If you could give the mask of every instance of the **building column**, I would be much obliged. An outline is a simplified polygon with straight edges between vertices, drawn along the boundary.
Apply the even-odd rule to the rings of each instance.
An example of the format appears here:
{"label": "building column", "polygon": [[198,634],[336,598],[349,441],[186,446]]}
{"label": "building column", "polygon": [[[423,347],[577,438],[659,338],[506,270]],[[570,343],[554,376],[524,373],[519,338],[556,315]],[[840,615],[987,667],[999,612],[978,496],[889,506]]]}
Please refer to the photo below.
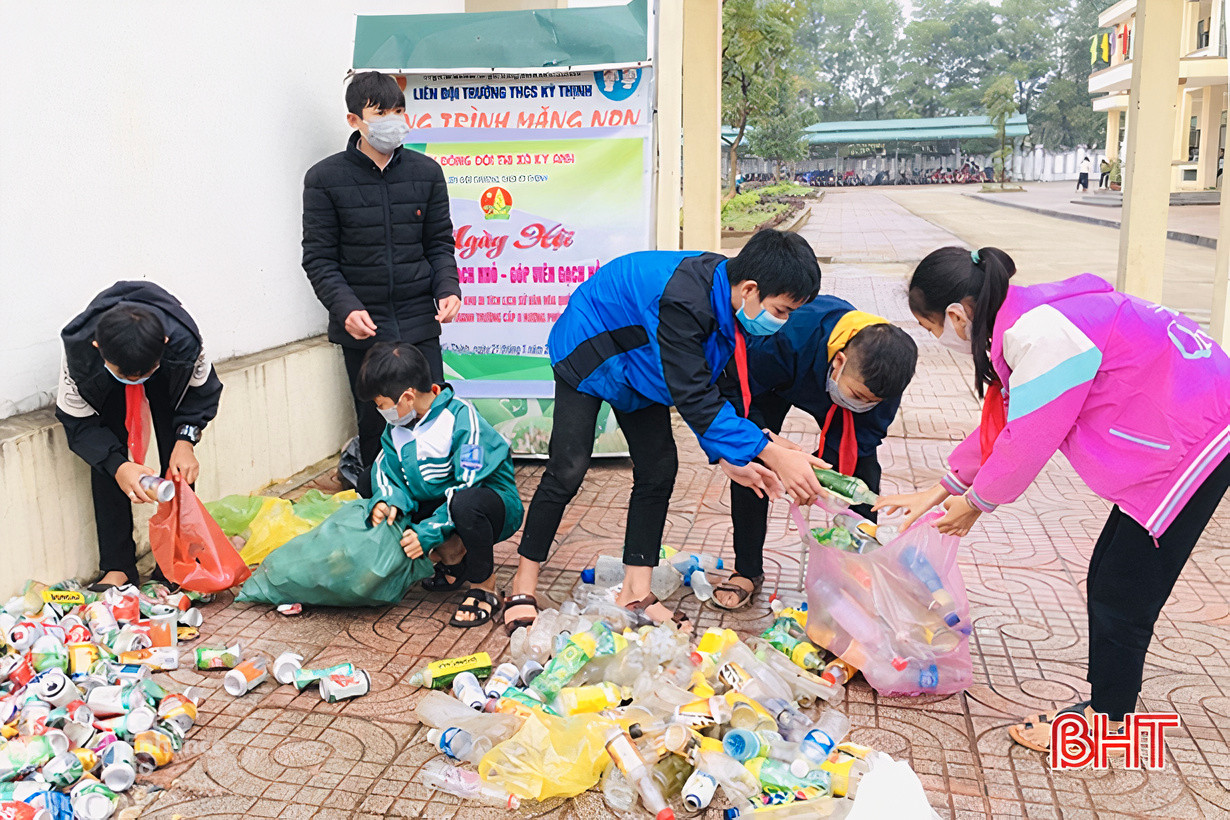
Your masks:
{"label": "building column", "polygon": [[1219,238],[1217,247],[1213,287],[1213,299],[1210,322],[1210,335],[1224,347],[1230,348],[1230,202],[1227,197],[1224,185],[1221,194]]}
{"label": "building column", "polygon": [[1202,100],[1199,111],[1199,121],[1201,132],[1198,157],[1197,186],[1201,189],[1215,188],[1216,184],[1218,142],[1220,123],[1221,105],[1225,86],[1206,86],[1202,91]]}
{"label": "building column", "polygon": [[721,51],[722,27],[720,5],[708,0],[683,0],[683,102],[682,106],[683,160],[682,196],[683,204],[683,248],[693,250],[720,251]]}
{"label": "building column", "polygon": [[1154,302],[1161,302],[1170,187],[1172,175],[1171,163],[1176,125],[1176,90],[1179,74],[1179,40],[1184,0],[1140,0],[1137,7],[1132,82],[1129,103],[1123,213],[1116,285],[1120,291]]}
{"label": "building column", "polygon": [[656,250],[678,250],[680,246],[682,93],[683,83],[683,12],[679,3],[657,3],[657,55],[654,67],[657,96],[656,136],[657,158],[656,223]]}
{"label": "building column", "polygon": [[1175,107],[1176,113],[1172,161],[1186,162],[1188,157],[1190,118],[1189,108],[1190,95],[1187,94],[1185,85],[1181,79],[1177,92]]}
{"label": "building column", "polygon": [[1108,162],[1113,162],[1119,159],[1119,134],[1121,109],[1109,109],[1107,113],[1106,157]]}

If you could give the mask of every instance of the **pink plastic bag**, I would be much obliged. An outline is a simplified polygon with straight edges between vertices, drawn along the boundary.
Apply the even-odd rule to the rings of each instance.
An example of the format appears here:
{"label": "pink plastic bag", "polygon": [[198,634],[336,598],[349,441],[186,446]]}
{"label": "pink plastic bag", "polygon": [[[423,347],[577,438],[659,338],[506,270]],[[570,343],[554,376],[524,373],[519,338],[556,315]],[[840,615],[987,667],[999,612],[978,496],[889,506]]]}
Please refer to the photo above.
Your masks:
{"label": "pink plastic bag", "polygon": [[888,544],[861,554],[818,543],[798,509],[791,509],[805,546],[810,550],[806,579],[808,602],[808,634],[813,643],[824,646],[860,670],[878,692],[895,695],[948,694],[964,690],[972,683],[972,667],[968,643],[971,628],[968,599],[957,559],[959,538],[941,535],[932,525],[942,514],[933,511]]}

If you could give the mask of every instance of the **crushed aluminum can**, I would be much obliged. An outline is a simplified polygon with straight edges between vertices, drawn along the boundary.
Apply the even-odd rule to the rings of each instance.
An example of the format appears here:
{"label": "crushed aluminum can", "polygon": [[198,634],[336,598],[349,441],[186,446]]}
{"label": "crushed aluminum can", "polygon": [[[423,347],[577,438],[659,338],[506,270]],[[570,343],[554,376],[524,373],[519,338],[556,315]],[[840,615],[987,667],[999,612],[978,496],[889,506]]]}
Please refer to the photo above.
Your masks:
{"label": "crushed aluminum can", "polygon": [[268,678],[268,674],[264,659],[257,658],[242,662],[227,673],[224,678],[223,685],[226,692],[233,696],[238,697],[246,694]]}
{"label": "crushed aluminum can", "polygon": [[286,685],[294,682],[296,672],[302,668],[303,657],[293,652],[288,651],[282,653],[275,659],[273,667],[274,678],[280,684]]}
{"label": "crushed aluminum can", "polygon": [[301,603],[280,604],[276,608],[279,613],[285,616],[293,616],[301,614],[303,611],[303,606]]}
{"label": "crushed aluminum can", "polygon": [[337,673],[321,679],[319,684],[322,700],[331,703],[365,695],[370,691],[370,677],[364,670],[357,670],[351,674]]}
{"label": "crushed aluminum can", "polygon": [[237,642],[234,646],[222,648],[216,647],[199,647],[194,650],[195,663],[198,670],[223,669],[232,669],[242,661],[242,645]]}

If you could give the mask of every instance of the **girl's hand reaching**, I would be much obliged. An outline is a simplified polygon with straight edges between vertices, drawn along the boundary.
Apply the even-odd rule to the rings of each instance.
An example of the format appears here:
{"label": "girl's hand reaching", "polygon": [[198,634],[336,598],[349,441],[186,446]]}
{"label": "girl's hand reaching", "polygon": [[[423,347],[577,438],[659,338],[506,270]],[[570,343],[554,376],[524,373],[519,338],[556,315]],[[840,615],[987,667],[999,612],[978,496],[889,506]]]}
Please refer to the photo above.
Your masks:
{"label": "girl's hand reaching", "polygon": [[909,493],[890,495],[881,495],[877,503],[872,507],[873,511],[891,514],[900,510],[905,512],[905,517],[900,526],[901,531],[908,529],[916,520],[950,496],[940,483],[930,488]]}

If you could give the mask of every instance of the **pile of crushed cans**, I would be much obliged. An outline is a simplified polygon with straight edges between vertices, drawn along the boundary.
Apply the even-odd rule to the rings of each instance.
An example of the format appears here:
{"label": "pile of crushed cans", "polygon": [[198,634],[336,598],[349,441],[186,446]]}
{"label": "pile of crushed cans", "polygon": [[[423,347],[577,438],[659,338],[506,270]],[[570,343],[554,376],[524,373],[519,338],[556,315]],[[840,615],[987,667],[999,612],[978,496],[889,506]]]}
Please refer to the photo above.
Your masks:
{"label": "pile of crushed cans", "polygon": [[[655,626],[614,602],[615,591],[593,576],[559,610],[543,609],[533,626],[513,633],[508,661],[494,668],[487,653],[435,661],[414,672],[407,682],[431,689],[416,707],[418,718],[429,728],[424,737],[448,757],[428,760],[419,779],[427,786],[490,805],[516,809],[526,800],[564,793],[560,783],[575,783],[574,794],[598,784],[608,805],[622,817],[638,816],[638,805],[658,820],[671,820],[677,811],[692,813],[725,801],[727,818],[843,817],[851,808],[862,775],[871,770],[877,751],[846,741],[851,723],[833,704],[841,701],[845,682],[858,671],[838,658],[824,663],[824,650],[806,641],[806,602],[773,597],[774,621],[762,636],[743,639],[732,630],[711,628],[698,635],[686,634],[671,622]],[[712,558],[679,554],[668,558],[677,567],[691,562],[693,588]],[[599,738],[599,742],[582,743],[580,733]],[[531,722],[539,735],[524,734]]]}
{"label": "pile of crushed cans", "polygon": [[[121,794],[131,789],[139,777],[169,764],[194,725],[205,691],[194,687],[173,693],[152,678],[152,673],[179,668],[182,642],[198,638],[203,613],[193,605],[213,598],[151,582],[140,587],[120,586],[95,594],[70,581],[50,587],[33,582],[0,609],[0,820],[106,820],[118,811]],[[322,699],[331,702],[368,693],[370,681],[366,673],[347,664],[322,670],[302,670],[302,657],[286,652],[274,661],[275,679],[301,690],[318,684]],[[264,657],[245,658],[242,646],[196,648],[189,655],[198,670],[227,670],[221,684],[227,693],[241,697],[268,678]]]}

